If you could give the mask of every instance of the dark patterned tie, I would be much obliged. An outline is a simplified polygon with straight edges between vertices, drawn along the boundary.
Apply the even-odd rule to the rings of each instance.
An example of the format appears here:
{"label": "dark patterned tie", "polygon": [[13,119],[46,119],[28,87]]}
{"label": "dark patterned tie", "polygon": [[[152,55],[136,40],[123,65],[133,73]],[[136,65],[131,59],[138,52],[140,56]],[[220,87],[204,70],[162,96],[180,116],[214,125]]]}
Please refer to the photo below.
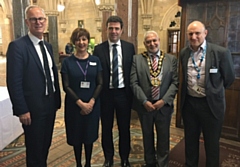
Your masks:
{"label": "dark patterned tie", "polygon": [[41,51],[43,56],[43,60],[45,75],[47,83],[47,87],[48,95],[51,95],[53,92],[53,88],[52,81],[50,73],[49,65],[46,52],[44,46],[43,41],[40,41],[39,43]]}
{"label": "dark patterned tie", "polygon": [[[158,100],[159,94],[159,90],[160,92],[159,86],[155,87],[157,86],[152,86],[152,99],[154,100]],[[156,71],[158,66],[157,57],[156,55],[152,55],[152,67],[154,71]]]}
{"label": "dark patterned tie", "polygon": [[118,88],[119,81],[118,76],[118,54],[116,46],[117,48],[117,44],[113,44],[112,47],[113,45],[113,53],[112,68],[112,84],[114,88]]}

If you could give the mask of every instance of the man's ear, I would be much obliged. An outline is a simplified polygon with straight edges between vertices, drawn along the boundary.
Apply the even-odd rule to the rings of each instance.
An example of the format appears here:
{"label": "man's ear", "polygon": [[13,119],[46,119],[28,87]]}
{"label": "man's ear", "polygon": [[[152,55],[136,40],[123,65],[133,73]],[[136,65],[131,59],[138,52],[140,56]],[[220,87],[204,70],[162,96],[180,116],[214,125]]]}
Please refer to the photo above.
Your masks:
{"label": "man's ear", "polygon": [[205,30],[204,32],[207,37],[208,31],[209,30]]}

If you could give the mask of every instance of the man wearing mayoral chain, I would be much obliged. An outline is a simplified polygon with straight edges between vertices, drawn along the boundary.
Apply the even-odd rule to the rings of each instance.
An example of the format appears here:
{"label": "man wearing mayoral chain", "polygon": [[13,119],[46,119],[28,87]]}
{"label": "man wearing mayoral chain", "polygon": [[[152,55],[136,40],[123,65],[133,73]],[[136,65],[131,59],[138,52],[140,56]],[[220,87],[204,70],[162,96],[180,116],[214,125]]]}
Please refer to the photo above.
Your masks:
{"label": "man wearing mayoral chain", "polygon": [[[131,83],[131,87],[133,91],[134,96],[133,109],[137,111],[140,121],[142,129],[143,137],[144,153],[145,167],[153,167],[157,166],[166,167],[168,166],[169,150],[169,129],[171,120],[171,116],[173,112],[173,102],[178,89],[177,60],[175,56],[167,54],[160,50],[160,40],[157,33],[154,31],[147,31],[144,36],[144,44],[147,51],[143,53],[138,55],[134,55],[130,79]],[[156,148],[154,145],[154,125],[156,128],[157,141]]]}

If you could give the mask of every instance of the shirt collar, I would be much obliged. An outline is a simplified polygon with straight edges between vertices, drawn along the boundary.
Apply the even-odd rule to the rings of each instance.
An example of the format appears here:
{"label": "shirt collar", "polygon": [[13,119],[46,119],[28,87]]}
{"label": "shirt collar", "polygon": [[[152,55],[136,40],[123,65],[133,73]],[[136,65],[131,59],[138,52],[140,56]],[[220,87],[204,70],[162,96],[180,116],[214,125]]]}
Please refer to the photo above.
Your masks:
{"label": "shirt collar", "polygon": [[34,45],[38,45],[40,41],[43,41],[43,39],[41,40],[33,35],[29,30],[28,35],[30,39],[33,43]]}
{"label": "shirt collar", "polygon": [[113,44],[118,44],[116,45],[121,46],[121,43],[119,39],[116,43],[114,43],[109,40],[108,41],[109,45],[111,48]]}
{"label": "shirt collar", "polygon": [[[161,52],[159,49],[158,52],[157,51],[156,55],[159,59]],[[148,55],[151,57],[153,54],[149,52],[148,51]]]}

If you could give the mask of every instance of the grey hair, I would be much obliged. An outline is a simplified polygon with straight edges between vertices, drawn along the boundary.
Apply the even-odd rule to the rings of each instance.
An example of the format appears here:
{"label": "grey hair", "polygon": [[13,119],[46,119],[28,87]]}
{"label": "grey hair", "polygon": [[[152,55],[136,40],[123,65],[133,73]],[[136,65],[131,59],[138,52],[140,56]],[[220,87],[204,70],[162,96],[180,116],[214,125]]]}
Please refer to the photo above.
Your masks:
{"label": "grey hair", "polygon": [[30,6],[26,7],[25,12],[25,19],[27,19],[27,15],[30,9],[35,8],[39,8],[45,16],[45,12],[44,9],[36,5],[28,5]]}
{"label": "grey hair", "polygon": [[158,39],[159,37],[156,31],[150,30],[148,31],[144,34],[144,41],[145,41],[147,36],[150,34],[155,34],[157,37]]}

